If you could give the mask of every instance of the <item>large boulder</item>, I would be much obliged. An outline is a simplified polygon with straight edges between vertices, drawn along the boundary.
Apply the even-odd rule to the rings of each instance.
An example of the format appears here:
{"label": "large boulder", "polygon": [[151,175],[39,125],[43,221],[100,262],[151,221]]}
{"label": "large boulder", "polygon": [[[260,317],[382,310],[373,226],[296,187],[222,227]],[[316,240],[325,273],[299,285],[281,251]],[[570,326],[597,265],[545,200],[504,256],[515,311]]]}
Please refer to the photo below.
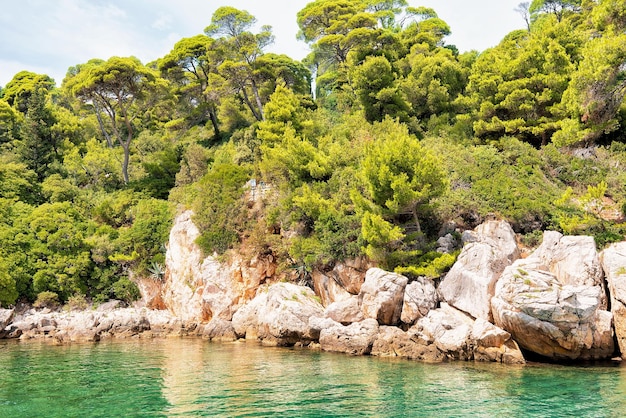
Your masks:
{"label": "large boulder", "polygon": [[424,277],[420,277],[415,280],[407,284],[404,295],[401,319],[403,323],[411,325],[418,319],[427,315],[429,311],[437,306],[438,300],[437,292],[433,281]]}
{"label": "large boulder", "polygon": [[233,327],[238,336],[245,332],[246,338],[259,338],[264,344],[285,346],[316,341],[319,337],[319,333],[309,325],[309,318],[314,317],[321,317],[324,310],[314,293],[310,288],[288,283],[278,283],[269,287],[265,293],[262,288],[258,296],[239,310],[233,317]]}
{"label": "large boulder", "polygon": [[239,308],[234,314],[232,318],[232,325],[237,336],[241,338],[252,339],[258,339],[258,333],[259,317],[267,302],[268,291],[260,291],[258,295],[249,302]]}
{"label": "large boulder", "polygon": [[408,282],[407,278],[399,274],[388,272],[378,268],[370,268],[366,274],[365,281],[361,287],[359,297],[362,311],[365,317],[375,319],[382,325],[396,325],[400,320],[404,298],[404,294],[405,288]]}
{"label": "large boulder", "polygon": [[614,327],[616,335],[616,339],[621,353],[626,355],[626,242],[622,242],[611,245],[600,254],[600,260],[606,275],[611,301],[611,311],[613,315]]}
{"label": "large boulder", "polygon": [[505,269],[497,284],[492,306],[495,324],[509,332],[521,347],[545,357],[556,359],[599,359],[611,357],[614,349],[611,313],[606,311],[606,296],[602,282],[602,272],[593,239],[589,237],[565,237],[556,232],[545,232],[542,245],[528,258],[519,260]]}
{"label": "large boulder", "polygon": [[361,355],[370,354],[373,344],[377,337],[379,329],[379,324],[375,319],[369,318],[362,321],[345,326],[338,323],[321,329],[319,341],[322,350],[336,352],[340,352],[355,355]]}
{"label": "large boulder", "polygon": [[466,314],[443,302],[440,308],[430,311],[427,316],[418,320],[415,326],[409,329],[408,333],[413,341],[422,341],[426,344],[436,348],[442,358],[454,360],[470,360],[496,362],[510,364],[524,364],[525,360],[517,344],[512,339],[509,333],[480,318],[475,320]]}
{"label": "large boulder", "polygon": [[334,302],[327,306],[325,310],[325,316],[335,321],[343,324],[347,324],[361,321],[365,318],[361,309],[358,296],[353,295],[348,298],[343,300]]}
{"label": "large boulder", "polygon": [[410,329],[411,332],[417,335],[429,344],[433,344],[449,359],[472,360],[472,353],[471,336],[474,320],[466,314],[450,306],[446,303],[441,303],[441,307],[430,311],[427,316],[418,320],[415,326]]}
{"label": "large boulder", "polygon": [[489,221],[477,227],[473,233],[469,233],[464,236],[466,243],[456,262],[441,283],[438,290],[441,298],[449,304],[471,315],[475,318],[481,318],[491,322],[492,317],[490,302],[491,298],[494,294],[495,283],[503,270],[520,256],[514,231],[506,221]]}
{"label": "large boulder", "polygon": [[532,255],[532,257],[539,260],[540,264],[557,277],[560,283],[564,285],[583,286],[598,286],[603,284],[604,275],[597,251],[594,238],[590,236],[565,236],[555,231],[545,231],[542,243]]}
{"label": "large boulder", "polygon": [[315,292],[319,296],[323,306],[327,307],[333,303],[344,300],[352,296],[342,285],[335,280],[332,274],[328,273],[324,273],[318,270],[314,270],[311,274],[311,276]]}
{"label": "large boulder", "polygon": [[380,326],[378,334],[372,346],[371,355],[385,357],[397,357],[428,362],[440,362],[446,359],[445,355],[433,344],[430,344],[418,336],[414,334],[404,331],[398,327],[386,326]]}
{"label": "large boulder", "polygon": [[525,364],[525,359],[517,343],[511,338],[511,334],[496,326],[478,317],[474,323],[472,330],[471,337],[474,345],[473,352],[475,361],[481,361],[496,362],[508,364]]}
{"label": "large boulder", "polygon": [[199,333],[202,337],[208,339],[212,341],[216,341],[231,342],[237,340],[237,335],[235,331],[231,321],[227,321],[220,318],[214,318],[207,324],[202,327]]}

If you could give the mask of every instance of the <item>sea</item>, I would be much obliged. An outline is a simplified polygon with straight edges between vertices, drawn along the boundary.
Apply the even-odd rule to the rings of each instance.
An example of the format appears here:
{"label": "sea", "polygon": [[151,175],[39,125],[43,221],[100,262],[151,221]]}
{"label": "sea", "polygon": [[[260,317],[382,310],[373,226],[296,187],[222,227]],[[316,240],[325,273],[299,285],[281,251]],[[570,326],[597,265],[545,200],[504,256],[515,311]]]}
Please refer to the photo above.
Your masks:
{"label": "sea", "polygon": [[86,344],[53,345],[49,343],[10,340],[0,341],[0,417],[367,417],[626,417],[626,365],[611,363],[576,365],[559,365],[536,363],[519,366],[466,362],[430,364],[407,360],[328,353],[313,349],[264,347],[252,342],[215,343],[199,339],[170,338],[103,341]]}

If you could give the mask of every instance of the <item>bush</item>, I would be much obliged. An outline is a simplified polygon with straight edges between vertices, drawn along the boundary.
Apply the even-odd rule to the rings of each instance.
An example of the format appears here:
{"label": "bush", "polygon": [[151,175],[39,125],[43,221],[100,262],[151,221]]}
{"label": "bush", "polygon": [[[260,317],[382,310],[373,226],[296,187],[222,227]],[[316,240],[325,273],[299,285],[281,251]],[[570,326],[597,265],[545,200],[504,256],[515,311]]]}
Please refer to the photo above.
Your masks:
{"label": "bush", "polygon": [[139,299],[141,295],[137,285],[133,282],[127,277],[121,277],[118,281],[114,283],[112,287],[113,293],[117,299],[121,300],[127,303],[133,302]]}
{"label": "bush", "polygon": [[57,293],[48,291],[43,291],[38,294],[36,301],[32,304],[36,308],[47,308],[54,309],[59,306],[59,298]]}
{"label": "bush", "polygon": [[84,295],[80,294],[75,294],[68,298],[65,308],[72,311],[77,310],[84,310],[88,308],[89,304],[87,300]]}
{"label": "bush", "polygon": [[247,170],[233,164],[220,163],[212,166],[209,171],[195,186],[196,197],[193,205],[194,213],[194,221],[200,231],[200,236],[197,241],[198,245],[208,254],[215,252],[222,254],[237,243],[239,235],[245,224],[245,202],[243,198],[244,192],[243,187],[249,178],[249,174]]}

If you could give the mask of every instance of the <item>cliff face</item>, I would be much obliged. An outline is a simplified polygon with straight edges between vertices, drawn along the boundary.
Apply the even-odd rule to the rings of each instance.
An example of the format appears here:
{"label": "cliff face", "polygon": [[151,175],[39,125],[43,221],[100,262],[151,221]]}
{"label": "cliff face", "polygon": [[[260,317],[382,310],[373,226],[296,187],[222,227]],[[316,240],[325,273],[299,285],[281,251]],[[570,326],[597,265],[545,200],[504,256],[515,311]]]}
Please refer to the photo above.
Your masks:
{"label": "cliff face", "polygon": [[271,256],[254,258],[247,262],[241,257],[236,257],[229,263],[222,263],[214,256],[204,257],[201,248],[194,242],[200,233],[191,220],[192,212],[186,211],[177,217],[171,230],[169,244],[166,255],[166,272],[160,295],[165,306],[177,317],[185,321],[208,322],[215,318],[230,321],[240,305],[253,298],[259,286],[275,276],[276,266]]}

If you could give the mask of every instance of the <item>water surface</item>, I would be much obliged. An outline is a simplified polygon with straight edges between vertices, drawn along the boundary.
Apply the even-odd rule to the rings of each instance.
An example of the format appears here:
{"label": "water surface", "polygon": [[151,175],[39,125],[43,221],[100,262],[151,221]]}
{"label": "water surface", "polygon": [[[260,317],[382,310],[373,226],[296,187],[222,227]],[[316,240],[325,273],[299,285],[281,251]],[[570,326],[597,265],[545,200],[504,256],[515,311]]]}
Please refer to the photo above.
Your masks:
{"label": "water surface", "polygon": [[60,346],[39,343],[8,341],[0,342],[0,417],[182,417],[205,416],[232,417],[407,417],[521,416],[528,417],[626,417],[626,366],[594,366],[580,367],[543,365],[509,366],[468,363],[425,364],[411,361],[349,356],[299,349],[268,348],[242,342],[228,344],[210,343],[197,339],[167,339],[119,341]]}

